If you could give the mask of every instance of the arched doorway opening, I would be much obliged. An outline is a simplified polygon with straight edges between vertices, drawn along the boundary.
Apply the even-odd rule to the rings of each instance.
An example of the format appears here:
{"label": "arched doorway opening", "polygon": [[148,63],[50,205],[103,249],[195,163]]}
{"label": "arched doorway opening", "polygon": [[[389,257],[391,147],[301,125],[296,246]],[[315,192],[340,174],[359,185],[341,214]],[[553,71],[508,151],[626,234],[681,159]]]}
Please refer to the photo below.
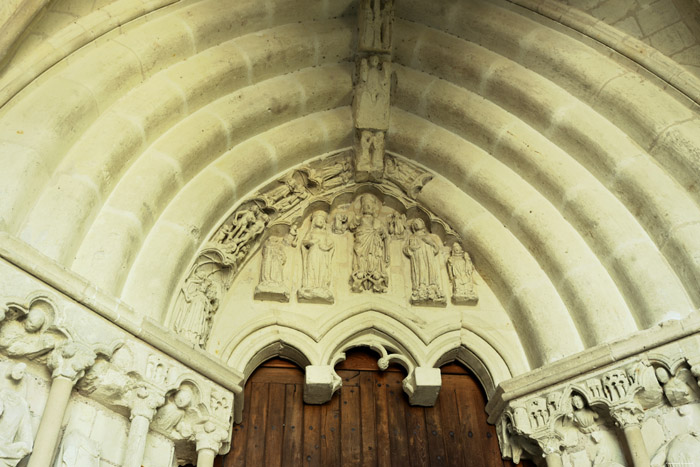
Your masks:
{"label": "arched doorway opening", "polygon": [[234,426],[231,451],[217,460],[218,467],[259,466],[349,466],[454,466],[513,467],[512,463],[501,458],[495,428],[487,423],[484,409],[486,398],[476,378],[460,364],[452,363],[442,366],[442,388],[435,407],[411,407],[402,387],[405,371],[399,365],[392,365],[383,372],[377,367],[377,355],[365,348],[356,348],[346,353],[347,359],[336,366],[336,371],[343,381],[342,387],[327,404],[319,405],[305,405],[303,399],[304,373],[300,368],[286,360],[274,358],[263,363],[249,378],[245,387],[245,406],[241,424]]}

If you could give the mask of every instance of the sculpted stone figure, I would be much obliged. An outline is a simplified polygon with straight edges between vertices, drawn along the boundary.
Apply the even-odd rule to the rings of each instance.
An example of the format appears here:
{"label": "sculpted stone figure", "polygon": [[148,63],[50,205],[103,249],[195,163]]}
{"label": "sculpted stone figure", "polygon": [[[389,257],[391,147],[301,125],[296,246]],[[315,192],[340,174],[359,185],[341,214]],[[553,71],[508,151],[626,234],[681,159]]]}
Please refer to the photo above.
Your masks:
{"label": "sculpted stone figure", "polygon": [[474,288],[473,274],[474,268],[468,254],[464,251],[459,243],[455,242],[451,248],[451,253],[447,260],[447,270],[453,288],[452,301],[455,304],[475,304],[478,300],[478,296]]}
{"label": "sculpted stone figure", "polygon": [[359,49],[363,51],[389,51],[391,47],[392,8],[393,0],[362,0],[360,5],[361,11],[359,16],[360,26]]}
{"label": "sculpted stone figure", "polygon": [[354,292],[360,292],[366,290],[371,290],[375,292],[386,292],[388,288],[388,276],[386,269],[389,263],[389,252],[388,248],[389,236],[383,221],[378,218],[379,211],[381,206],[379,200],[372,194],[362,194],[360,198],[360,215],[350,223],[350,230],[354,233],[353,254],[353,270],[351,278],[351,287]]}
{"label": "sculpted stone figure", "polygon": [[269,216],[254,205],[250,211],[244,212],[240,220],[240,224],[235,224],[235,226],[227,237],[223,249],[226,254],[233,257],[237,261],[241,256],[241,251],[248,252],[248,244],[256,239],[264,230],[269,220]]}
{"label": "sculpted stone figure", "polygon": [[663,391],[672,406],[676,407],[693,402],[696,402],[699,398],[696,382],[691,373],[687,368],[680,368],[675,376],[671,376],[666,368],[660,367],[654,370],[658,381],[663,387]]}
{"label": "sculpted stone figure", "polygon": [[[34,435],[33,437],[29,407],[26,401],[13,388],[7,388],[0,389],[0,467],[14,467],[25,457],[32,452]],[[19,364],[12,367],[9,378],[18,383],[23,377],[25,365]]]}
{"label": "sculpted stone figure", "polygon": [[410,223],[411,233],[403,248],[404,255],[410,259],[412,286],[411,304],[445,304],[445,297],[441,288],[440,265],[440,249],[442,242],[438,236],[428,232],[422,219],[413,219]]}
{"label": "sculpted stone figure", "polygon": [[330,189],[347,184],[352,178],[352,163],[348,157],[343,157],[334,162],[316,170],[311,170],[309,177],[311,179],[324,189]]}
{"label": "sculpted stone figure", "polygon": [[388,229],[389,234],[396,238],[401,238],[404,236],[406,229],[406,215],[398,213],[393,213],[389,216]]}
{"label": "sculpted stone figure", "polygon": [[304,199],[308,198],[308,193],[303,185],[293,175],[285,178],[279,181],[280,185],[264,194],[263,197],[267,205],[272,207],[279,212],[287,211]]}
{"label": "sculpted stone figure", "polygon": [[384,169],[384,159],[385,135],[383,131],[379,131],[363,129],[356,132],[355,140],[356,176],[356,181],[363,181],[372,180],[377,181],[381,180]]}
{"label": "sculpted stone figure", "polygon": [[219,286],[209,278],[203,270],[199,269],[186,280],[181,293],[183,299],[179,301],[178,306],[175,311],[173,323],[175,332],[201,348],[205,347],[210,331],[212,318],[219,306]]}
{"label": "sculpted stone figure", "polygon": [[373,55],[369,59],[364,58],[360,61],[358,82],[355,89],[355,97],[353,103],[353,115],[356,128],[379,130],[387,130],[389,123],[391,73],[390,62],[382,63],[377,55]]}
{"label": "sculpted stone figure", "polygon": [[192,433],[192,427],[185,419],[188,410],[192,404],[193,396],[192,392],[188,387],[184,387],[168,397],[167,402],[158,411],[152,423],[167,433],[174,432],[182,437],[189,437]]}
{"label": "sculpted stone figure", "polygon": [[594,411],[587,407],[582,397],[575,393],[571,398],[571,403],[573,411],[566,416],[584,433],[590,433],[596,430],[595,424],[600,415]]}
{"label": "sculpted stone figure", "polygon": [[332,230],[334,234],[339,234],[339,235],[343,234],[347,232],[348,228],[349,219],[347,213],[339,212],[334,215]]}
{"label": "sculpted stone figure", "polygon": [[287,260],[286,252],[285,250],[286,246],[282,238],[277,236],[270,236],[263,245],[260,278],[260,283],[255,287],[254,298],[260,300],[276,300],[285,302],[289,300],[289,294],[284,278],[284,266]]}
{"label": "sculpted stone figure", "polygon": [[385,161],[385,168],[384,175],[391,181],[400,187],[410,198],[415,198],[422,189],[422,187],[432,179],[432,175],[426,171],[418,167],[400,160],[388,154]]}
{"label": "sculpted stone figure", "polygon": [[302,263],[303,267],[302,278],[302,285],[297,294],[299,300],[312,301],[317,301],[325,303],[334,303],[334,298],[330,289],[332,272],[331,263],[335,247],[333,239],[327,229],[327,214],[323,211],[315,211],[311,217],[311,228],[301,243]]}
{"label": "sculpted stone figure", "polygon": [[0,329],[0,349],[4,351],[7,355],[15,357],[25,357],[32,358],[44,355],[53,349],[56,345],[56,338],[48,333],[41,332],[46,323],[46,313],[39,308],[33,308],[27,314],[25,318],[21,321],[11,321],[4,324]]}
{"label": "sculpted stone figure", "polygon": [[256,204],[252,204],[248,209],[239,210],[235,215],[231,224],[226,225],[220,230],[215,239],[216,242],[227,243],[233,242],[243,234],[244,230],[250,227],[257,219],[261,213],[260,209]]}

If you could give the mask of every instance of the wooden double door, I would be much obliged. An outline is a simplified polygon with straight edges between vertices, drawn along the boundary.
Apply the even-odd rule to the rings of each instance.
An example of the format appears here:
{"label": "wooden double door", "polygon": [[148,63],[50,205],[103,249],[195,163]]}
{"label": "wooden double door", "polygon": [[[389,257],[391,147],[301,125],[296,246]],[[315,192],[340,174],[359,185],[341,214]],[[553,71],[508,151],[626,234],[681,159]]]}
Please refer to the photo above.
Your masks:
{"label": "wooden double door", "polygon": [[353,351],[336,369],[343,382],[341,390],[325,405],[304,405],[302,396],[304,377],[302,370],[290,363],[279,359],[270,360],[257,369],[245,385],[245,406],[242,423],[234,426],[231,451],[217,460],[219,467],[250,466],[451,466],[500,467],[513,465],[501,459],[494,426],[486,424],[485,399],[477,380],[458,364],[451,364],[442,368],[442,386],[437,404],[430,408],[410,406],[402,388],[403,374],[399,368],[390,368],[383,372],[378,369],[375,354],[363,351]]}

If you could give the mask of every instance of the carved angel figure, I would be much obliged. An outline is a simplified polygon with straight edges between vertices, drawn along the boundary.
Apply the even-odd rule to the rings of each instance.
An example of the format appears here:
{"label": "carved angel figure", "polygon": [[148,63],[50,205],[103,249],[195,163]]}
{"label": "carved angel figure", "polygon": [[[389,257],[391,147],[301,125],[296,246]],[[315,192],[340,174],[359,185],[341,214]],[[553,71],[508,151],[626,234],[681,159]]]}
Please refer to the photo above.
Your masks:
{"label": "carved angel figure", "polygon": [[362,0],[361,4],[360,29],[360,50],[371,51],[382,51],[389,50],[391,45],[392,4],[392,0]]}
{"label": "carved angel figure", "polygon": [[309,178],[325,189],[329,189],[344,185],[350,181],[353,175],[352,168],[352,163],[348,157],[343,157],[334,162],[316,170],[311,170]]}
{"label": "carved angel figure", "polygon": [[364,58],[360,61],[359,78],[356,88],[353,104],[353,115],[356,128],[380,130],[387,130],[389,122],[391,71],[389,62],[381,63],[378,56],[374,55],[368,59]]}
{"label": "carved angel figure", "polygon": [[189,437],[192,433],[192,427],[185,419],[188,410],[192,404],[193,396],[192,391],[186,387],[183,387],[167,398],[167,402],[158,411],[153,421],[154,425],[159,427],[166,432],[174,432],[185,438]]}
{"label": "carved angel figure", "polygon": [[389,224],[388,228],[389,234],[395,237],[403,237],[406,230],[406,214],[392,213],[389,217]]}
{"label": "carved angel figure", "polygon": [[473,274],[474,268],[468,254],[464,251],[459,243],[455,242],[451,248],[451,253],[447,260],[447,270],[453,289],[452,302],[455,304],[472,304],[478,302],[478,295],[474,289]]}
{"label": "carved angel figure", "polygon": [[571,398],[572,412],[566,416],[584,433],[590,433],[596,430],[595,423],[599,417],[598,413],[587,407],[582,397],[575,393]]}
{"label": "carved angel figure", "polygon": [[206,345],[211,327],[211,320],[219,305],[219,287],[207,275],[203,270],[199,269],[186,280],[181,292],[184,299],[179,301],[175,310],[173,323],[175,332],[202,349]]}
{"label": "carved angel figure", "polygon": [[302,275],[302,285],[298,292],[299,300],[318,301],[329,303],[334,303],[334,298],[330,289],[332,272],[331,263],[335,246],[330,233],[326,231],[327,223],[327,214],[323,211],[315,211],[311,217],[311,228],[302,241],[301,248],[303,270]]}
{"label": "carved angel figure", "polygon": [[32,451],[33,443],[33,436],[29,408],[27,402],[12,389],[5,388],[0,391],[0,467],[14,467],[26,456]]}
{"label": "carved angel figure", "polygon": [[360,292],[364,290],[371,290],[375,292],[386,292],[388,287],[388,275],[385,269],[389,263],[389,252],[388,248],[389,236],[383,221],[378,218],[380,206],[377,198],[370,194],[362,194],[360,198],[361,212],[359,218],[353,220],[349,227],[354,234],[353,253],[353,270],[351,280],[351,287],[354,292]]}
{"label": "carved angel figure", "polygon": [[308,193],[304,185],[297,180],[294,176],[290,176],[278,181],[281,184],[263,195],[263,198],[268,206],[272,207],[279,212],[287,211],[304,199],[308,198]]}
{"label": "carved angel figure", "polygon": [[262,250],[262,257],[260,277],[260,281],[255,290],[254,297],[257,299],[274,299],[288,302],[289,296],[284,278],[284,266],[287,260],[285,249],[285,244],[282,237],[270,236],[264,244]]}
{"label": "carved angel figure", "polygon": [[438,303],[444,303],[445,299],[441,285],[439,254],[442,242],[438,236],[430,233],[426,229],[424,222],[420,219],[413,219],[410,223],[411,234],[407,240],[403,248],[404,255],[409,258],[411,267],[411,276],[413,287],[411,298],[411,303],[415,304]]}
{"label": "carved angel figure", "polygon": [[52,350],[56,345],[56,338],[48,333],[42,331],[46,322],[46,316],[45,312],[37,308],[32,308],[21,323],[16,321],[6,323],[0,330],[0,349],[4,350],[7,355],[18,357],[23,357],[34,358],[45,354]]}
{"label": "carved angel figure", "polygon": [[415,198],[422,189],[424,185],[432,179],[432,175],[425,171],[393,156],[388,155],[385,159],[385,175],[389,180],[397,185],[408,194],[408,197]]}

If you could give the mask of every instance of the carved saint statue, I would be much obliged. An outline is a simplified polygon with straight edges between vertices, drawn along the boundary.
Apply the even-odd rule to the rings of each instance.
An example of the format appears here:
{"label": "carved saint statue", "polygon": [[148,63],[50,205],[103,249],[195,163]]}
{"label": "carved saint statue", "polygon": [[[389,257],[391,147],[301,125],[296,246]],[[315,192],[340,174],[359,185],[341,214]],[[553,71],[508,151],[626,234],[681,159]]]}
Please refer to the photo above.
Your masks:
{"label": "carved saint statue", "polygon": [[351,280],[351,287],[354,292],[360,292],[364,290],[371,290],[375,292],[386,292],[388,288],[388,276],[386,269],[389,263],[389,252],[388,248],[389,236],[383,221],[378,218],[379,211],[381,206],[379,200],[372,194],[362,194],[360,198],[360,215],[350,223],[350,230],[354,233],[353,254],[353,270]]}
{"label": "carved saint statue", "polygon": [[445,298],[441,287],[440,264],[440,249],[442,242],[438,236],[428,232],[422,219],[413,219],[410,223],[411,233],[403,248],[403,253],[410,259],[412,286],[411,304],[445,304]]}
{"label": "carved saint statue", "polygon": [[181,292],[183,300],[178,301],[174,315],[173,323],[175,332],[200,348],[204,348],[208,339],[211,327],[211,321],[214,314],[218,309],[219,305],[220,286],[209,278],[203,270],[197,269],[185,282]]}
{"label": "carved saint statue", "polygon": [[392,0],[361,0],[360,6],[361,12],[359,16],[360,25],[359,48],[362,51],[389,51],[391,47],[391,29],[393,17],[392,12]]}
{"label": "carved saint statue", "polygon": [[297,294],[299,300],[333,303],[335,299],[330,289],[332,272],[331,263],[335,247],[333,239],[327,229],[327,214],[323,211],[315,211],[311,217],[311,228],[301,243],[302,263],[303,267],[302,278],[302,285]]}
{"label": "carved saint statue", "polygon": [[33,436],[29,408],[27,402],[15,391],[8,388],[0,389],[0,467],[14,467],[26,456],[31,453],[33,445]]}
{"label": "carved saint statue", "polygon": [[355,140],[356,174],[356,180],[361,181],[372,180],[377,181],[381,180],[384,168],[384,158],[385,136],[383,131],[363,130],[356,132]]}
{"label": "carved saint statue", "polygon": [[289,300],[289,293],[284,278],[284,266],[287,260],[286,251],[286,246],[282,238],[277,236],[270,236],[263,245],[262,250],[262,257],[260,277],[260,283],[255,287],[254,298],[258,300],[276,300],[285,302]]}
{"label": "carved saint statue", "polygon": [[387,130],[389,125],[391,71],[389,62],[381,63],[378,56],[374,55],[369,58],[363,58],[360,62],[358,82],[355,89],[355,97],[353,103],[353,114],[355,128],[379,130]]}
{"label": "carved saint statue", "polygon": [[473,274],[474,268],[468,254],[464,251],[459,243],[455,242],[451,248],[451,253],[447,261],[447,271],[453,287],[452,302],[455,304],[475,304],[478,300],[478,296],[474,288]]}
{"label": "carved saint statue", "polygon": [[584,433],[591,433],[596,430],[596,422],[599,417],[598,413],[587,407],[582,397],[577,394],[573,394],[571,400],[572,412],[566,416]]}

